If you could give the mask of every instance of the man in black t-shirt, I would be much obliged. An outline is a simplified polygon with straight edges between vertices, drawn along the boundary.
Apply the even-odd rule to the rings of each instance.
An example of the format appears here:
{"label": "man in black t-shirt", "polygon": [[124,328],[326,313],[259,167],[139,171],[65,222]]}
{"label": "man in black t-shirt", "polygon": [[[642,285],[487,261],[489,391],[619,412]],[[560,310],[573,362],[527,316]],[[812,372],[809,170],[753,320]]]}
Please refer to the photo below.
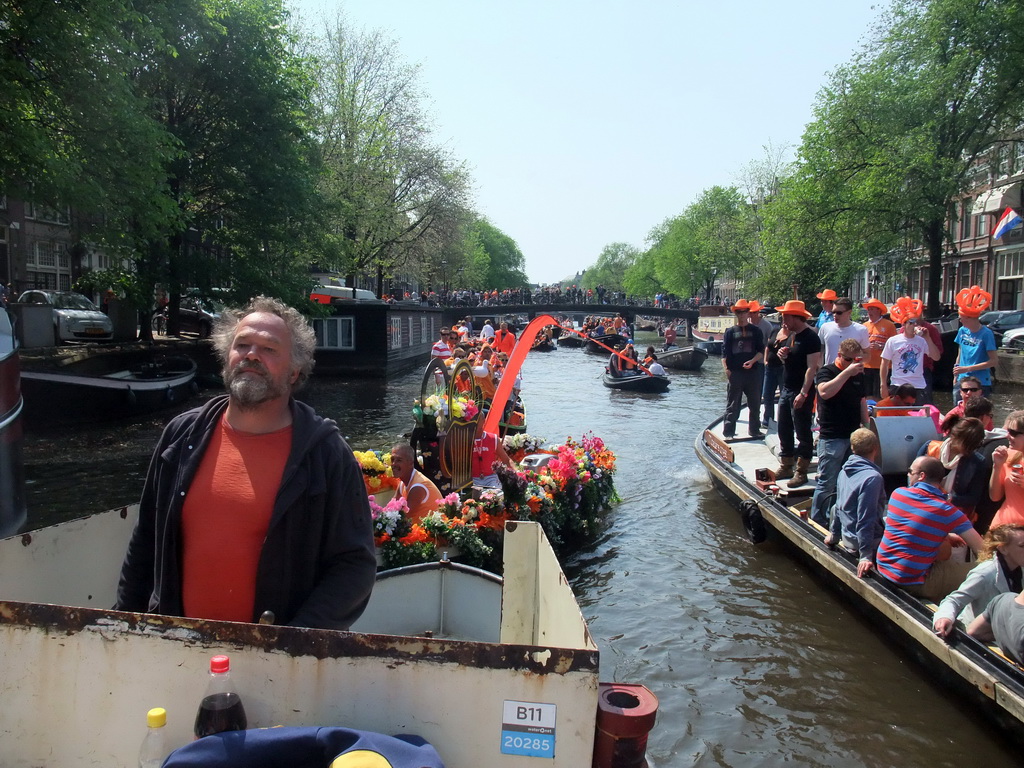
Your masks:
{"label": "man in black t-shirt", "polygon": [[854,431],[867,423],[866,384],[863,362],[863,349],[857,339],[847,338],[840,343],[837,358],[819,368],[815,377],[815,387],[818,398],[817,414],[819,427],[817,458],[816,486],[811,509],[811,519],[824,527],[829,528],[831,511],[834,504],[839,473],[850,453],[850,437]]}
{"label": "man in black t-shirt", "polygon": [[757,365],[764,351],[764,340],[761,330],[750,322],[750,303],[745,299],[740,299],[731,308],[736,318],[736,324],[726,330],[723,339],[723,365],[727,379],[727,403],[723,426],[723,436],[728,439],[735,436],[736,422],[745,396],[748,408],[748,435],[754,438],[762,437],[759,427],[760,423],[761,377]]}
{"label": "man in black t-shirt", "polygon": [[777,354],[784,364],[782,385],[778,408],[778,426],[780,467],[776,471],[776,480],[788,479],[787,487],[794,488],[807,483],[807,475],[814,449],[812,429],[814,398],[813,381],[821,362],[821,343],[816,333],[806,322],[811,315],[806,311],[803,301],[790,300],[776,310],[781,313],[789,335],[785,345],[780,348]]}

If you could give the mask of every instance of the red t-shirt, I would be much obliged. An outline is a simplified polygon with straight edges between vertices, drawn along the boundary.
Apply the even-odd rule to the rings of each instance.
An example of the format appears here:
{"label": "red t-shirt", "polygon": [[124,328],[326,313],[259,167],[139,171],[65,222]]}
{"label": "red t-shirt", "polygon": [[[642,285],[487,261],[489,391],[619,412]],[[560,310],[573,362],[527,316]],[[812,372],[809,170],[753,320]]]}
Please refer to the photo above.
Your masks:
{"label": "red t-shirt", "polygon": [[292,426],[267,434],[250,434],[233,430],[222,416],[185,498],[182,516],[182,591],[184,612],[187,617],[246,622],[253,621],[257,567],[291,444]]}

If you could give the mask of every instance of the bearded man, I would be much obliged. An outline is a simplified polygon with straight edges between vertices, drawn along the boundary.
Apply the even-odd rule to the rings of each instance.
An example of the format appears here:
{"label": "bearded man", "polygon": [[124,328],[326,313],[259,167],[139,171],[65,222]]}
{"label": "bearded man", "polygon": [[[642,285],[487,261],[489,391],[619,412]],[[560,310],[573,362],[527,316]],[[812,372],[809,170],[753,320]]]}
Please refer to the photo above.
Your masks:
{"label": "bearded man", "polygon": [[162,434],[149,467],[136,524],[122,568],[115,609],[236,622],[268,621],[299,626],[346,630],[364,610],[374,583],[376,567],[370,512],[360,467],[337,427],[291,396],[312,373],[315,335],[300,313],[275,299],[257,297],[241,313],[223,313],[213,338],[228,393],[172,419]]}

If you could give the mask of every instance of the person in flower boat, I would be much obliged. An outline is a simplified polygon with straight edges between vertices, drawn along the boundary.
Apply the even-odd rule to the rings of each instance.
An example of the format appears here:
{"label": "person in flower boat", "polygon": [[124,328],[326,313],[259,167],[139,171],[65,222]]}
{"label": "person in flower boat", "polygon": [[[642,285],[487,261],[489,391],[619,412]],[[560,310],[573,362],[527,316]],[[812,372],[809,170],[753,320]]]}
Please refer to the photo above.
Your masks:
{"label": "person in flower boat", "polygon": [[400,443],[393,446],[390,453],[393,476],[399,480],[397,494],[406,500],[408,507],[410,521],[415,524],[420,522],[424,516],[436,509],[437,503],[443,496],[433,482],[416,468],[415,452],[409,444]]}
{"label": "person in flower boat", "polygon": [[501,488],[500,481],[493,468],[495,462],[499,462],[508,467],[512,466],[512,461],[497,434],[484,431],[484,419],[480,418],[477,423],[477,429],[474,441],[472,460],[472,486],[483,488]]}

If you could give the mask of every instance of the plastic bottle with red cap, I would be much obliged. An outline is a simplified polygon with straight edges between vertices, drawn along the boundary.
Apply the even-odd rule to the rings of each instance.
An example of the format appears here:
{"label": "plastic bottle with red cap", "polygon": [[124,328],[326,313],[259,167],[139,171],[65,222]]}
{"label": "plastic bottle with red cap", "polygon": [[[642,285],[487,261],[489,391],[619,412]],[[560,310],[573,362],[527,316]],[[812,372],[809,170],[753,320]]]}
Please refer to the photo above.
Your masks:
{"label": "plastic bottle with red cap", "polygon": [[211,658],[210,665],[210,678],[206,693],[200,704],[195,720],[194,733],[197,739],[220,732],[246,729],[247,723],[245,711],[241,700],[234,688],[230,678],[230,661],[227,655],[219,655]]}

